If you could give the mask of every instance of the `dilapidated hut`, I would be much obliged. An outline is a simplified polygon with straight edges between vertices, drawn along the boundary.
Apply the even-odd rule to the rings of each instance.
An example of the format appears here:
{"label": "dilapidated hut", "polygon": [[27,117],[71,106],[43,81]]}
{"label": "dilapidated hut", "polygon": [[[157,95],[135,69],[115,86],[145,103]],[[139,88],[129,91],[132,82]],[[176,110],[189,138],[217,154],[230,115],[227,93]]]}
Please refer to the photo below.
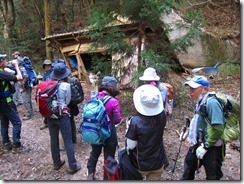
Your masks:
{"label": "dilapidated hut", "polygon": [[[43,40],[48,41],[48,45],[58,50],[61,54],[67,65],[71,68],[72,74],[77,76],[80,80],[86,84],[90,84],[89,75],[91,71],[92,59],[90,54],[96,54],[99,58],[99,55],[104,56],[106,52],[106,48],[97,48],[91,47],[93,42],[86,34],[88,30],[81,30],[77,31],[65,33],[52,35],[43,38]],[[111,73],[115,74],[119,81],[121,87],[126,87],[130,86],[130,80],[133,72],[136,72],[138,63],[137,61],[138,57],[138,49],[136,49],[136,52],[130,57],[125,56],[117,54],[111,55],[106,55],[106,61],[104,61],[104,65],[107,62],[112,62],[110,66],[111,66]],[[137,25],[128,23],[127,24],[113,25],[119,27],[126,35],[124,39],[134,46],[138,39],[136,32],[138,32]],[[155,36],[157,33],[150,29],[146,29],[146,37],[149,38]],[[142,45],[142,50],[145,46],[147,41],[151,39],[144,39]]]}

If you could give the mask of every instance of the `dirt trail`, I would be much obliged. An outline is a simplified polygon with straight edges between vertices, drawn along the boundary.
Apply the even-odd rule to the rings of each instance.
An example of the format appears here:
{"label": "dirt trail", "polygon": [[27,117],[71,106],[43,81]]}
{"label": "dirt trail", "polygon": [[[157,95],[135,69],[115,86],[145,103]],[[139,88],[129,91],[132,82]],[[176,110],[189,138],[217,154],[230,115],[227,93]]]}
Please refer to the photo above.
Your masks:
{"label": "dirt trail", "polygon": [[[34,117],[30,120],[24,121],[22,123],[22,144],[27,148],[23,154],[16,154],[8,153],[4,154],[2,148],[2,143],[0,146],[0,178],[7,180],[81,180],[85,180],[87,171],[86,166],[90,151],[90,145],[84,143],[82,140],[78,131],[80,123],[80,113],[76,118],[78,140],[74,147],[77,160],[82,165],[82,169],[73,175],[67,174],[68,165],[67,164],[67,158],[65,152],[61,150],[61,157],[65,159],[66,161],[65,165],[58,171],[53,170],[53,168],[50,150],[49,129],[40,130],[39,128],[42,125],[43,119],[37,111],[36,103],[33,101],[35,113]],[[164,139],[170,162],[170,164],[166,169],[162,175],[162,180],[179,180],[181,176],[183,168],[183,160],[188,148],[187,142],[183,142],[177,162],[175,171],[173,177],[171,172],[179,149],[180,144],[178,132],[180,132],[185,122],[183,122],[179,119],[180,109],[174,108],[174,115],[172,121],[169,122],[165,131]],[[224,175],[223,180],[240,180],[240,152],[236,149],[234,149],[227,143],[226,157],[222,167]],[[120,149],[124,146],[125,124],[121,124],[117,129]],[[98,162],[96,176],[97,180],[101,180],[103,173],[102,167],[103,163],[102,155]],[[205,180],[205,173],[203,168],[201,168],[200,173],[196,176],[196,180]],[[19,106],[18,108],[20,116],[22,117],[25,111],[24,106]],[[85,89],[86,96],[89,95],[89,89]],[[237,140],[236,145],[241,144]],[[10,127],[10,135],[12,129]]]}

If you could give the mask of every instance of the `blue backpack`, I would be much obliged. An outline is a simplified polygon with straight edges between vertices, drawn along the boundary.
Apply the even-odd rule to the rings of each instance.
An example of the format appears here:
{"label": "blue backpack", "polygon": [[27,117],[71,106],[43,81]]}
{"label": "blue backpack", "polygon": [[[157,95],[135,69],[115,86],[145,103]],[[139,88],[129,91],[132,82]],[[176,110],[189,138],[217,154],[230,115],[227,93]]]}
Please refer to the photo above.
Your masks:
{"label": "blue backpack", "polygon": [[18,58],[18,62],[20,62],[22,64],[26,71],[28,75],[28,86],[32,87],[37,85],[39,82],[39,80],[34,69],[33,68],[32,63],[29,57],[25,56],[23,58],[21,57]]}
{"label": "blue backpack", "polygon": [[80,130],[84,142],[91,144],[100,145],[104,143],[106,139],[110,137],[111,136],[111,132],[110,127],[107,123],[109,122],[109,117],[104,106],[104,104],[112,97],[107,95],[106,96],[102,98],[98,98],[95,94],[95,96],[92,96],[91,100],[87,101],[84,105],[82,115],[82,120]]}

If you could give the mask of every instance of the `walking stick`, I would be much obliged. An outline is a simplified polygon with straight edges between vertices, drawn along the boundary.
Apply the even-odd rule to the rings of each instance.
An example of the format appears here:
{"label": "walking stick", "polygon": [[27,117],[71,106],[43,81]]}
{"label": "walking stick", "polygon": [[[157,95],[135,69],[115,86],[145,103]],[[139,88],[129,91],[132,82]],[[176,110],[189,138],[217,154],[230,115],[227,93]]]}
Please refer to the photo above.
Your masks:
{"label": "walking stick", "polygon": [[[172,172],[171,178],[172,178],[176,167],[177,159],[178,161],[178,156],[179,156],[182,144],[183,141],[181,139],[179,149],[177,154],[173,169],[172,169],[171,173]],[[183,133],[184,134],[189,126],[190,125],[190,121],[188,117],[186,117],[186,122],[185,126],[184,126],[182,131]]]}

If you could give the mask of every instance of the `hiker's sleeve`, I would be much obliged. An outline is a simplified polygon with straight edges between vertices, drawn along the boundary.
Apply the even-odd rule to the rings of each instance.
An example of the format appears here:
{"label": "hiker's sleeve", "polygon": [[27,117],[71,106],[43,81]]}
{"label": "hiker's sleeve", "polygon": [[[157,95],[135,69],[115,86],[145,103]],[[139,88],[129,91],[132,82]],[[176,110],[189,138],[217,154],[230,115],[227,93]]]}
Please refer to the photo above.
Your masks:
{"label": "hiker's sleeve", "polygon": [[206,142],[208,142],[210,146],[214,146],[216,142],[220,139],[222,135],[224,130],[224,126],[222,125],[211,125],[213,126],[208,125],[207,128],[207,137]]}
{"label": "hiker's sleeve", "polygon": [[112,116],[114,124],[119,124],[122,120],[121,112],[120,109],[120,105],[118,100],[114,100],[113,105],[113,109]]}
{"label": "hiker's sleeve", "polygon": [[224,125],[225,121],[223,111],[221,106],[217,100],[216,99],[213,99],[209,100],[206,107],[207,107],[208,117],[210,121],[211,125],[212,126],[208,125],[207,128],[207,139],[206,141],[212,146],[220,139],[223,133],[224,129]]}
{"label": "hiker's sleeve", "polygon": [[132,150],[133,149],[137,146],[137,141],[134,141],[128,138],[126,139],[127,147],[127,148]]}
{"label": "hiker's sleeve", "polygon": [[137,137],[136,130],[137,129],[136,126],[135,120],[133,123],[133,119],[132,119],[130,124],[126,133],[126,138],[131,139],[129,140],[137,141]]}
{"label": "hiker's sleeve", "polygon": [[222,125],[220,124],[224,125],[225,122],[224,117],[222,106],[220,104],[217,100],[218,99],[213,98],[211,99],[210,99],[206,105],[208,117],[211,121],[211,125]]}
{"label": "hiker's sleeve", "polygon": [[71,89],[70,84],[67,84],[66,87],[66,97],[65,98],[67,106],[70,102],[71,100]]}
{"label": "hiker's sleeve", "polygon": [[16,75],[10,73],[5,71],[0,71],[0,79],[3,80],[17,82],[18,79]]}

